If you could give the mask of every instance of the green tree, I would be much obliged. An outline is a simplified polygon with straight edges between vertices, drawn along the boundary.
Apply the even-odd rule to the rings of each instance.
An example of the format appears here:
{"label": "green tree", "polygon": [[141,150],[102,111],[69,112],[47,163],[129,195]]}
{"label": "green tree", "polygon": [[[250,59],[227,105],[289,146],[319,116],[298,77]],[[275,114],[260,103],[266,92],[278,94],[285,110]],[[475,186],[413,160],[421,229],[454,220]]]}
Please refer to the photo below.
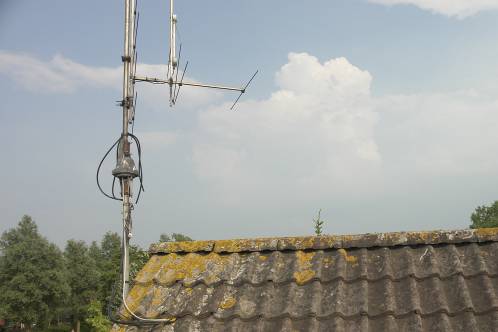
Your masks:
{"label": "green tree", "polygon": [[168,235],[170,234],[162,233],[160,236],[159,241],[162,242],[172,242],[172,240],[170,236]]}
{"label": "green tree", "polygon": [[39,234],[36,223],[28,216],[23,216],[17,227],[4,232],[0,239],[0,292],[1,296],[0,307],[5,319],[15,322],[24,323],[29,329],[35,324],[40,327],[47,326],[57,310],[69,293],[69,288],[66,280],[64,263],[62,254],[58,248]]}
{"label": "green tree", "polygon": [[[99,299],[105,310],[108,304],[113,308],[119,307],[121,301],[120,296],[121,284],[120,286],[121,274],[121,238],[117,233],[111,232],[107,232],[103,237],[100,245],[94,241],[90,246],[88,250],[89,254],[96,262],[97,268],[100,273],[100,281],[101,287]],[[149,258],[148,252],[136,245],[130,245],[129,249],[130,265],[130,280],[133,280],[137,274],[147,262]],[[174,233],[170,235],[162,234],[160,238],[169,241],[192,241],[190,237],[178,233]]]}
{"label": "green tree", "polygon": [[80,321],[86,318],[88,305],[93,301],[98,299],[98,288],[100,277],[94,258],[90,257],[88,246],[82,241],[69,240],[65,248],[64,255],[67,273],[67,279],[71,290],[71,294],[68,300],[68,306],[74,328],[76,332],[80,332]]}
{"label": "green tree", "polygon": [[130,260],[130,280],[134,279],[138,273],[148,261],[149,259],[149,255],[147,251],[135,245],[131,245],[130,248],[129,252]]}
{"label": "green tree", "polygon": [[[103,237],[100,246],[94,241],[88,249],[89,255],[95,260],[100,276],[100,282],[101,286],[99,299],[105,310],[109,302],[112,306],[117,306],[121,303],[119,294],[121,287],[120,283],[121,277],[121,238],[117,233],[111,232],[107,232]],[[133,280],[136,275],[142,268],[149,259],[148,252],[135,245],[130,245],[129,249],[130,265],[130,280]]]}
{"label": "green tree", "polygon": [[321,208],[318,212],[317,218],[313,220],[315,235],[319,236],[322,235],[324,221],[322,220],[321,219]]}
{"label": "green tree", "polygon": [[160,242],[176,242],[189,241],[193,241],[193,239],[183,234],[179,233],[172,233],[171,236],[165,233],[164,233],[160,235]]}
{"label": "green tree", "polygon": [[490,206],[478,206],[472,214],[471,217],[472,225],[471,223],[470,228],[483,228],[498,227],[498,201],[496,201]]}
{"label": "green tree", "polygon": [[92,243],[89,249],[89,255],[95,260],[100,276],[100,293],[99,300],[105,305],[110,300],[113,287],[116,284],[120,277],[121,253],[121,241],[120,237],[117,233],[107,232],[103,237],[100,243],[100,247],[96,242]]}
{"label": "green tree", "polygon": [[91,331],[96,332],[105,332],[109,331],[111,326],[111,322],[107,318],[102,312],[102,303],[98,301],[92,301],[87,308],[86,318],[85,321],[91,329]]}

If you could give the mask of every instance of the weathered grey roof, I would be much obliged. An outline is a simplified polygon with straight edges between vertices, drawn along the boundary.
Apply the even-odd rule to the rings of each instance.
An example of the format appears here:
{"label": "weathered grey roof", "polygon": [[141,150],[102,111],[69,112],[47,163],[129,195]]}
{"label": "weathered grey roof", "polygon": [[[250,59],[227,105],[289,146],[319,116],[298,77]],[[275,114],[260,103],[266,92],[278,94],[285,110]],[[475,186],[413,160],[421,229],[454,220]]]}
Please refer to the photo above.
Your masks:
{"label": "weathered grey roof", "polygon": [[498,331],[498,229],[464,230],[463,231],[372,234],[349,236],[334,236],[164,243],[151,246],[151,259],[139,274],[129,296],[130,307],[138,315],[150,317],[175,317],[174,323],[152,327],[127,327],[127,331],[402,331]]}

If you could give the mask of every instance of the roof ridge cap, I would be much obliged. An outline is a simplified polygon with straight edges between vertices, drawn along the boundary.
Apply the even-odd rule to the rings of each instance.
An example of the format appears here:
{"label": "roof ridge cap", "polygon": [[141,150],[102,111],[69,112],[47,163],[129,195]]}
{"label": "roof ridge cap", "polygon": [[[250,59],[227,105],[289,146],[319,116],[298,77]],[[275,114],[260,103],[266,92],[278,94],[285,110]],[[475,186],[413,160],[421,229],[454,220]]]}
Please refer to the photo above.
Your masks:
{"label": "roof ridge cap", "polygon": [[480,229],[446,230],[403,232],[371,233],[352,235],[333,235],[286,237],[219,240],[209,240],[174,242],[165,242],[152,244],[149,249],[149,254],[189,253],[196,252],[207,252],[224,253],[293,250],[345,249],[350,248],[387,247],[407,245],[473,243],[493,241],[498,242],[498,228],[482,228]]}

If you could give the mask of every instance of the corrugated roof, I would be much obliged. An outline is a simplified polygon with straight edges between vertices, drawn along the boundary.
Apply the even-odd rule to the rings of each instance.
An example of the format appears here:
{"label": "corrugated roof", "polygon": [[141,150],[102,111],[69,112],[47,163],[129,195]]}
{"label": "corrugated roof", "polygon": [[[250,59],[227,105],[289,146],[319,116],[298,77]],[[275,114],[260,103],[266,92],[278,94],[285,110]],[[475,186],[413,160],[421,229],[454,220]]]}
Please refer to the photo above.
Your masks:
{"label": "corrugated roof", "polygon": [[[151,246],[151,259],[137,276],[136,283],[129,295],[130,307],[139,315],[150,317],[176,317],[175,323],[154,327],[152,331],[498,331],[498,229],[374,234],[348,236],[333,236],[163,243]],[[136,328],[129,327],[128,331],[151,331],[150,327]]]}

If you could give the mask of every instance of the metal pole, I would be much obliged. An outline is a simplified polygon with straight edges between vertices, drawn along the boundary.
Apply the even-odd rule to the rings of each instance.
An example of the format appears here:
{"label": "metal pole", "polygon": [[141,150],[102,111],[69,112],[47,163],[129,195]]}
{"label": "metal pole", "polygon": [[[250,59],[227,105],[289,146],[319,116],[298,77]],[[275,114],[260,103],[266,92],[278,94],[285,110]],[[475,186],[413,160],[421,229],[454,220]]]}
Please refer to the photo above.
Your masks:
{"label": "metal pole", "polygon": [[125,0],[125,19],[124,50],[124,54],[122,58],[123,64],[123,129],[122,133],[127,142],[128,126],[128,117],[129,101],[130,69],[131,60],[130,51],[130,40],[131,16],[130,14],[131,0]]}
{"label": "metal pole", "polygon": [[[129,149],[130,149],[128,137],[129,111],[131,106],[130,95],[130,76],[131,56],[130,49],[131,45],[132,17],[131,13],[133,0],[125,0],[124,54],[122,58],[123,62],[123,121],[122,140],[120,145],[119,145],[121,156],[129,155]],[[128,255],[129,233],[129,228],[131,220],[130,210],[130,190],[132,182],[132,178],[121,178],[121,187],[123,200],[122,213],[123,228],[122,239],[122,267],[123,295],[128,294],[129,278],[129,259]]]}
{"label": "metal pole", "polygon": [[127,95],[130,101],[128,108],[128,124],[131,124],[131,118],[133,105],[134,91],[134,87],[132,83],[131,75],[133,74],[133,67],[135,64],[136,59],[133,58],[134,54],[135,32],[135,22],[136,0],[130,0],[129,16],[129,20],[128,43],[128,56],[132,59],[128,63],[128,75],[126,79],[128,83],[128,93]]}
{"label": "metal pole", "polygon": [[170,44],[169,65],[169,70],[170,76],[169,78],[173,77],[173,63],[175,54],[174,47],[175,49],[174,41],[173,20],[173,0],[170,0],[170,13],[169,17],[170,29]]}

